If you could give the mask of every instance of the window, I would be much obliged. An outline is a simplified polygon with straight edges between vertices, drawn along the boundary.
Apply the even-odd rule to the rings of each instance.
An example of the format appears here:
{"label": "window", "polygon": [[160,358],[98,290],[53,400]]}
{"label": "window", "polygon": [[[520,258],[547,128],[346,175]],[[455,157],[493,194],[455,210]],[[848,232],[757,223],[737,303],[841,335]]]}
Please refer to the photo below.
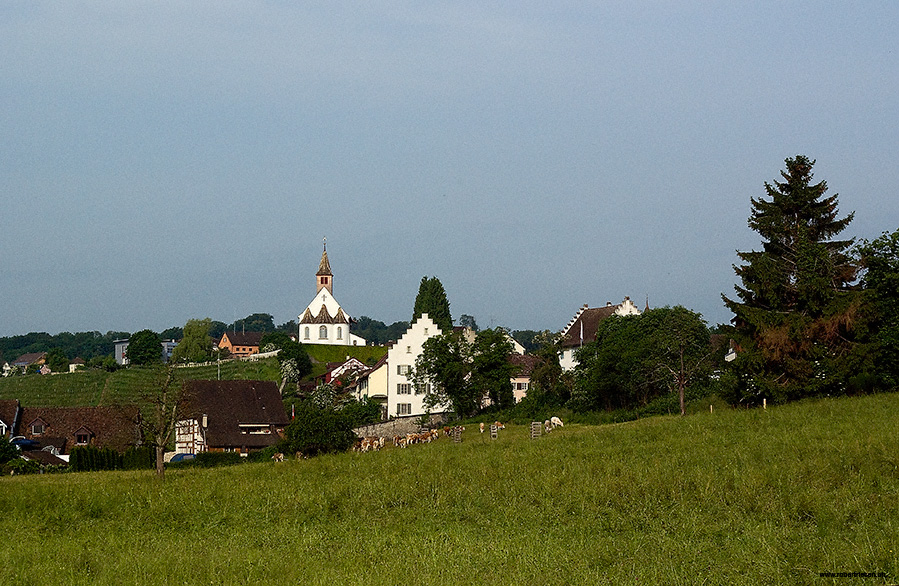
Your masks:
{"label": "window", "polygon": [[76,441],[76,445],[81,445],[81,446],[89,444],[89,434],[85,433],[77,433],[75,437]]}
{"label": "window", "polygon": [[429,332],[428,328],[424,328],[424,335],[426,335],[427,336]]}
{"label": "window", "polygon": [[409,374],[411,370],[411,366],[409,365],[397,365],[397,374],[400,375],[407,375]]}
{"label": "window", "polygon": [[45,430],[45,425],[41,422],[36,422],[32,424],[31,429],[32,435],[39,435],[43,434]]}
{"label": "window", "polygon": [[399,383],[397,386],[397,395],[411,395],[411,385],[408,383]]}
{"label": "window", "polygon": [[319,331],[319,339],[327,339],[327,327],[323,325],[321,325]]}
{"label": "window", "polygon": [[417,395],[426,394],[430,393],[430,383],[419,383],[415,385],[415,394]]}
{"label": "window", "polygon": [[397,403],[397,415],[411,415],[411,403]]}
{"label": "window", "polygon": [[337,331],[337,338],[338,340],[342,340],[342,327],[338,326]]}
{"label": "window", "polygon": [[304,330],[304,339],[308,340],[309,338],[310,340],[310,329],[307,325]]}

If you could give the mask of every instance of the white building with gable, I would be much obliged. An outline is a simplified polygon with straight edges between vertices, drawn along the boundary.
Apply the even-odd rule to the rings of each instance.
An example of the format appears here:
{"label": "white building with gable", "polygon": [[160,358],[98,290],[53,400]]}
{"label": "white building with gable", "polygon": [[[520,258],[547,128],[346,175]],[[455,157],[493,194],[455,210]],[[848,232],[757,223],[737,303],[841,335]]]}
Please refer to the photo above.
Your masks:
{"label": "white building with gable", "polygon": [[325,244],[319,268],[316,274],[316,295],[306,308],[298,317],[299,326],[298,341],[305,344],[358,345],[365,345],[366,341],[361,337],[350,334],[351,317],[345,313],[333,295],[333,275],[331,271]]}
{"label": "white building with gable", "polygon": [[[614,305],[608,301],[605,307],[591,308],[586,304],[579,310],[562,331],[561,336],[561,343],[562,351],[560,357],[560,364],[563,370],[568,371],[573,370],[577,364],[574,354],[585,343],[595,341],[599,323],[613,315],[623,316],[634,315],[641,315],[641,312],[627,295],[620,304]],[[647,300],[646,310],[649,309]]]}
{"label": "white building with gable", "polygon": [[[429,318],[428,314],[423,313],[388,351],[387,360],[387,415],[400,417],[423,415],[426,410],[424,401],[426,396],[431,390],[431,383],[420,383],[416,385],[411,378],[411,373],[415,366],[416,359],[421,355],[425,341],[444,332]],[[446,411],[449,407],[439,405],[433,408],[434,413]]]}

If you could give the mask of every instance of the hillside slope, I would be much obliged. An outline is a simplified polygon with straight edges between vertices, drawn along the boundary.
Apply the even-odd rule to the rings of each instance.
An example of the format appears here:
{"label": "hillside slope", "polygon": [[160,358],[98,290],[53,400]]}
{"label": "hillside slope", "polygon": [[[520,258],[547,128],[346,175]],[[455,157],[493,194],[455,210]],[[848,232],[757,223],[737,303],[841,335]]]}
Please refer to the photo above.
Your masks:
{"label": "hillside slope", "polygon": [[[899,501],[899,457],[895,445],[899,422],[899,394],[820,401],[768,409],[658,418],[602,427],[569,426],[532,441],[524,427],[509,427],[495,441],[469,428],[460,445],[443,438],[431,444],[281,463],[250,464],[218,470],[170,470],[163,485],[149,473],[92,473],[0,479],[0,529],[11,545],[0,552],[0,581],[16,583],[124,584],[207,583],[399,584],[881,584],[897,581],[896,512]],[[882,572],[887,578],[821,578],[821,572]]]}

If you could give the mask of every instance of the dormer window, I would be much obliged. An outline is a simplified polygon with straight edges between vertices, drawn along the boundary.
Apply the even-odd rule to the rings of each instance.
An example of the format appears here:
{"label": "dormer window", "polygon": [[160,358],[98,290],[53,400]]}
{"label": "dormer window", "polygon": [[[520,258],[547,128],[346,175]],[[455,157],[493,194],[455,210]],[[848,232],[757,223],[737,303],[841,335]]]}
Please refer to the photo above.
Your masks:
{"label": "dormer window", "polygon": [[76,441],[76,445],[83,446],[88,445],[90,438],[89,434],[81,432],[83,433],[77,433],[75,436]]}
{"label": "dormer window", "polygon": [[32,435],[37,436],[43,434],[45,431],[45,426],[43,422],[34,422],[31,426],[31,431]]}

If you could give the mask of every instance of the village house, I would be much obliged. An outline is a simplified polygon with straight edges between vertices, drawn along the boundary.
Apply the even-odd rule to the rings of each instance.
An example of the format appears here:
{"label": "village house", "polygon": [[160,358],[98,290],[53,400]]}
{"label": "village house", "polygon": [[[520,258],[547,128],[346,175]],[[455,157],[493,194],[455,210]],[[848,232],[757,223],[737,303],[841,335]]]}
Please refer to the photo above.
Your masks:
{"label": "village house", "polygon": [[569,371],[575,368],[577,361],[574,355],[576,350],[586,343],[595,341],[599,324],[604,320],[613,315],[623,316],[632,315],[641,315],[640,311],[627,295],[620,304],[614,305],[608,301],[605,307],[591,308],[586,304],[579,310],[562,331],[561,336],[561,344],[562,350],[560,358],[560,364],[563,370]]}
{"label": "village house", "polygon": [[140,412],[137,407],[22,407],[19,417],[19,422],[14,434],[33,441],[32,451],[47,450],[59,456],[68,456],[73,448],[81,446],[91,446],[99,448],[109,448],[121,453],[130,447],[141,444]]}
{"label": "village house", "polygon": [[13,432],[18,426],[19,417],[21,410],[18,400],[0,400],[0,441],[3,438],[9,438],[13,436]]}
{"label": "village house", "polygon": [[176,453],[195,454],[207,451],[216,452],[236,452],[242,455],[277,444],[289,422],[277,385],[271,381],[233,380],[229,381],[193,380],[184,382],[186,404],[182,418],[177,422],[175,442]]}
{"label": "village house", "polygon": [[531,375],[539,359],[537,356],[525,354],[514,353],[509,356],[509,362],[513,365],[514,369],[511,379],[513,393],[516,403],[519,402],[526,396],[531,384]]}
{"label": "village house", "polygon": [[264,334],[263,332],[225,332],[218,344],[218,348],[226,350],[234,357],[246,357],[260,352],[260,342]]}
{"label": "village house", "polygon": [[13,362],[11,366],[24,372],[24,371],[33,366],[40,367],[44,367],[46,360],[47,352],[38,352],[36,353],[27,353],[20,356],[15,360]]}

